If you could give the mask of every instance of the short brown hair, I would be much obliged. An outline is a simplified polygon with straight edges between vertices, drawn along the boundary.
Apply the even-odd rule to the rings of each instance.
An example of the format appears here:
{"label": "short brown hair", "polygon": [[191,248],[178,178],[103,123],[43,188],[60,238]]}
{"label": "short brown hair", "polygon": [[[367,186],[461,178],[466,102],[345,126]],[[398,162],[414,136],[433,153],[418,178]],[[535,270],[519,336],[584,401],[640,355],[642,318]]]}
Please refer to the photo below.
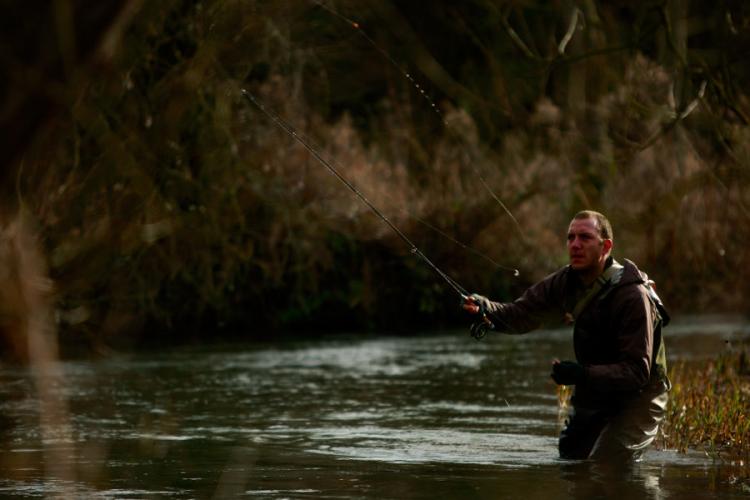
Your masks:
{"label": "short brown hair", "polygon": [[590,210],[584,210],[579,212],[574,216],[573,220],[589,219],[593,219],[597,221],[599,234],[602,239],[608,239],[613,240],[613,234],[612,227],[606,216],[598,212]]}

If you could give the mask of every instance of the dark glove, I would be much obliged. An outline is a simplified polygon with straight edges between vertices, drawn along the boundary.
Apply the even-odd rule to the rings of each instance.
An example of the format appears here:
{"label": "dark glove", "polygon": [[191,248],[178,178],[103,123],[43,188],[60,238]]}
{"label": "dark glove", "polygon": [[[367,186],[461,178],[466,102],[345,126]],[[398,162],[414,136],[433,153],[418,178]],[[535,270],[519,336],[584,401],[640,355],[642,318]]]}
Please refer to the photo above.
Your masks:
{"label": "dark glove", "polygon": [[586,376],[586,372],[584,366],[574,361],[562,361],[553,364],[551,376],[554,381],[559,385],[575,385],[583,381]]}
{"label": "dark glove", "polygon": [[477,314],[485,315],[487,311],[490,303],[489,299],[479,294],[474,293],[465,298],[464,309],[469,310],[472,306],[476,306],[479,310],[472,313]]}

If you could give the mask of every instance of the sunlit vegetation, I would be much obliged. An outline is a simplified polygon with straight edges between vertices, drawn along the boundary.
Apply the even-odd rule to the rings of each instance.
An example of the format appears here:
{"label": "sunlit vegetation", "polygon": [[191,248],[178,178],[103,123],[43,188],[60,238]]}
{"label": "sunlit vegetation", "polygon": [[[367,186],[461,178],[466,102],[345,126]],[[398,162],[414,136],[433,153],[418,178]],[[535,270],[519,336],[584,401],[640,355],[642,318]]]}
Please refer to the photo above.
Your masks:
{"label": "sunlit vegetation", "polygon": [[[633,259],[654,278],[665,301],[675,311],[730,311],[747,309],[749,216],[747,74],[741,50],[750,30],[745,10],[729,5],[724,10],[678,2],[624,8],[588,3],[582,8],[544,2],[497,6],[495,2],[453,3],[426,8],[417,3],[337,1],[338,12],[358,23],[356,28],[316,2],[172,1],[142,3],[108,66],[87,81],[50,133],[38,138],[24,157],[13,182],[20,207],[37,222],[55,286],[57,319],[66,342],[100,347],[139,344],[147,331],[150,339],[207,339],[232,333],[258,337],[292,331],[430,328],[464,321],[453,292],[305,150],[240,95],[246,88],[303,134],[436,263],[468,289],[507,299],[565,262],[562,233],[571,214],[584,206],[606,212],[615,223],[616,255]],[[518,280],[425,225],[419,219],[522,274]],[[495,199],[509,207],[521,230]]]}
{"label": "sunlit vegetation", "polygon": [[750,460],[750,362],[747,349],[738,349],[723,354],[716,359],[699,362],[678,361],[670,371],[670,377],[673,383],[667,414],[659,439],[661,447],[682,451],[696,449],[732,460]]}

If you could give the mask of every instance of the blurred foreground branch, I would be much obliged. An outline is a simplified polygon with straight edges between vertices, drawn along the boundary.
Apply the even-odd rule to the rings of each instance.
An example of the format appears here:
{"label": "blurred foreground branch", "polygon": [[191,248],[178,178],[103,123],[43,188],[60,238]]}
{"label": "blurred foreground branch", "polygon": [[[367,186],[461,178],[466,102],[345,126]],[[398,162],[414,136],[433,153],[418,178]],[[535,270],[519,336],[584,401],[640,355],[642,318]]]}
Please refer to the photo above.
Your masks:
{"label": "blurred foreground branch", "polygon": [[69,455],[74,453],[67,403],[63,395],[64,380],[60,365],[56,327],[53,318],[52,283],[48,275],[42,250],[27,219],[22,215],[0,219],[0,330],[5,349],[0,350],[7,356],[29,364],[40,402],[39,412],[41,437],[45,452],[45,465],[48,476],[67,481],[74,479]]}

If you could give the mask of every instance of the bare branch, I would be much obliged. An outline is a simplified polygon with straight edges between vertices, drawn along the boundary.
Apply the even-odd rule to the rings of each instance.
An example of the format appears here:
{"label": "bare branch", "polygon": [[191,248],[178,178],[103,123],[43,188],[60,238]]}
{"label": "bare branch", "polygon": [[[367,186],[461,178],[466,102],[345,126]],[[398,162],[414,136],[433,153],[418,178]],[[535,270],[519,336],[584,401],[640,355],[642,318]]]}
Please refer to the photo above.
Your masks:
{"label": "bare branch", "polygon": [[571,40],[578,24],[579,16],[584,16],[578,7],[574,7],[573,11],[567,32],[560,42],[558,46],[558,52],[560,55],[564,55],[566,47]]}
{"label": "bare branch", "polygon": [[508,14],[502,16],[502,22],[508,34],[513,41],[526,56],[532,59],[537,60],[542,60],[538,56],[534,54],[511,26],[508,21],[509,12]]}
{"label": "bare branch", "polygon": [[707,84],[708,83],[704,80],[701,84],[697,97],[688,105],[678,117],[678,120],[681,120],[687,117],[697,106],[700,100],[703,98]]}

